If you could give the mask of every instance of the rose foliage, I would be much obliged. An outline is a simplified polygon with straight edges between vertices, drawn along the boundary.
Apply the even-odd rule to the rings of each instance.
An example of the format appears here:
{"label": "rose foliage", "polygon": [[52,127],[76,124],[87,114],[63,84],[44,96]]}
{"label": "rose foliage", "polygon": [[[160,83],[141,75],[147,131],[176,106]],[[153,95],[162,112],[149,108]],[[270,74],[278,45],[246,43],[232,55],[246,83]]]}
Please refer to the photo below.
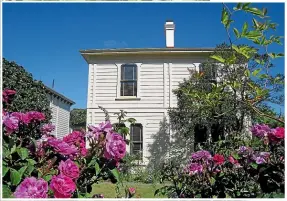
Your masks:
{"label": "rose foliage", "polygon": [[157,190],[154,194],[162,194],[170,196],[168,197],[188,198],[259,198],[280,197],[284,196],[285,181],[284,176],[285,173],[284,136],[285,131],[283,127],[272,129],[267,125],[254,125],[251,129],[254,138],[250,140],[242,140],[242,138],[231,137],[231,139],[221,140],[206,148],[206,150],[200,150],[191,154],[190,159],[185,165],[176,165],[173,163],[164,164],[162,169],[161,176],[162,181],[171,181],[171,185],[165,186]]}
{"label": "rose foliage", "polygon": [[[109,180],[114,183],[119,182],[119,174],[117,167],[121,162],[126,153],[126,143],[121,134],[115,132],[111,123],[107,121],[95,126],[90,126],[88,133],[80,131],[74,131],[61,139],[57,138],[50,133],[56,128],[51,123],[46,123],[46,118],[45,114],[37,111],[21,112],[13,112],[8,108],[14,97],[17,96],[17,92],[8,88],[3,93],[4,108],[2,116],[3,130],[2,136],[3,138],[3,197],[28,198],[70,198],[95,197],[102,198],[104,195],[91,194],[93,184],[101,180]],[[88,140],[90,149],[86,149],[86,139]],[[135,192],[131,190],[128,197]]]}

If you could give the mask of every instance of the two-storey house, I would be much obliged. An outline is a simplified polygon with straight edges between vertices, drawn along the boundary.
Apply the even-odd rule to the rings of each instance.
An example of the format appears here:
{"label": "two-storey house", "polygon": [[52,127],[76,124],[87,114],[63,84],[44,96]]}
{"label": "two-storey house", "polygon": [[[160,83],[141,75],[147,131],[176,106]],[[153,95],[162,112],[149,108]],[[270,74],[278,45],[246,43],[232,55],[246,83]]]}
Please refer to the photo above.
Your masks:
{"label": "two-storey house", "polygon": [[167,115],[168,108],[177,106],[177,99],[172,91],[177,88],[179,83],[185,78],[189,77],[189,70],[199,70],[199,66],[208,56],[214,49],[212,48],[174,48],[174,41],[175,24],[171,21],[167,21],[165,24],[166,48],[124,49],[104,49],[82,50],[80,52],[88,64],[89,68],[88,83],[87,110],[87,124],[97,124],[105,120],[105,114],[97,106],[102,106],[110,113],[112,122],[118,121],[114,113],[122,109],[127,111],[127,116],[135,118],[138,122],[131,126],[130,140],[134,143],[127,148],[131,154],[142,153],[142,160],[146,163],[148,158],[151,154],[148,148],[154,141],[153,137],[160,129],[160,123]]}

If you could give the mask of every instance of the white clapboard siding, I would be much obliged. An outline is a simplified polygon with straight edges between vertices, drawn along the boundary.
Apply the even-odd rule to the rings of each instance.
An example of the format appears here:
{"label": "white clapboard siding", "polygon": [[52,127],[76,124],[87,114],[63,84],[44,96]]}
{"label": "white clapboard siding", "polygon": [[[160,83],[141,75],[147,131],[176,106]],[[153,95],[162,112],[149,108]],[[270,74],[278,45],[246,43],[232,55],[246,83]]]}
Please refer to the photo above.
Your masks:
{"label": "white clapboard siding", "polygon": [[70,118],[70,104],[69,104],[58,98],[54,96],[49,95],[50,105],[52,113],[52,117],[51,122],[55,127],[55,130],[51,133],[54,135],[58,138],[61,138],[68,134],[70,130],[69,124]]}

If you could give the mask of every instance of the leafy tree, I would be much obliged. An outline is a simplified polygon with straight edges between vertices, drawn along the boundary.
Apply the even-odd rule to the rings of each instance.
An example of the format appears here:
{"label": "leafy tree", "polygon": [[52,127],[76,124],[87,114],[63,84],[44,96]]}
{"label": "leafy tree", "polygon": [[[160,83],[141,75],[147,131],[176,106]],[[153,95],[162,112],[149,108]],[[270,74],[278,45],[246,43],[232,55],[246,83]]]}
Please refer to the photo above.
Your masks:
{"label": "leafy tree", "polygon": [[70,124],[71,128],[76,129],[85,129],[86,127],[87,110],[85,109],[74,108],[70,113]]}
{"label": "leafy tree", "polygon": [[[266,109],[269,103],[276,104],[284,104],[284,75],[278,74],[273,76],[270,72],[275,67],[272,63],[273,59],[284,56],[282,53],[271,53],[267,52],[269,44],[281,44],[281,37],[272,35],[271,37],[269,32],[276,28],[276,24],[266,18],[267,9],[259,10],[261,9],[250,7],[249,3],[244,4],[240,3],[232,11],[223,3],[222,17],[221,21],[226,29],[229,40],[229,44],[224,44],[218,45],[214,52],[210,56],[210,58],[200,66],[200,72],[191,72],[190,78],[180,83],[179,88],[174,91],[178,99],[178,103],[177,108],[172,108],[169,112],[171,126],[174,131],[174,144],[193,150],[193,146],[194,142],[211,142],[232,133],[240,133],[240,135],[246,135],[249,131],[245,128],[248,128],[251,117],[254,122],[262,123],[263,120],[269,123],[272,121],[274,125],[284,124],[282,117],[278,117],[273,113]],[[236,40],[245,39],[244,41],[251,41],[251,44],[235,44],[229,31],[231,24],[234,20],[231,17],[240,10],[254,15],[252,28],[246,21],[241,32],[235,28],[233,29]]]}
{"label": "leafy tree", "polygon": [[51,110],[49,104],[49,102],[44,84],[40,81],[34,80],[32,74],[28,73],[23,67],[12,61],[11,62],[3,58],[3,89],[12,89],[18,92],[17,93],[13,101],[9,107],[9,111],[17,111],[21,112],[34,111],[38,111],[44,113],[47,121],[51,119]]}

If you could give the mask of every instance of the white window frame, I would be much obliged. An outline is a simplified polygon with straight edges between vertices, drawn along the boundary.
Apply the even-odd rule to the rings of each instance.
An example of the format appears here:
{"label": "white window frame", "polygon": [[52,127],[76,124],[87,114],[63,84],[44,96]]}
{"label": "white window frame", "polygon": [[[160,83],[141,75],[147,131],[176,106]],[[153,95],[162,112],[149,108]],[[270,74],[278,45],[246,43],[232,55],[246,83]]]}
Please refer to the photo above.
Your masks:
{"label": "white window frame", "polygon": [[[143,63],[131,62],[128,62],[124,63],[116,63],[117,69],[117,95],[116,100],[140,100],[140,72],[141,64]],[[137,65],[137,96],[121,96],[121,66],[125,64],[133,64]]]}
{"label": "white window frame", "polygon": [[136,141],[136,143],[141,143],[141,156],[140,160],[136,160],[139,162],[143,162],[144,156],[144,136],[143,132],[144,128],[143,124],[139,123],[135,123],[135,124],[133,124],[130,125],[130,137],[129,135],[130,139],[129,152],[130,154],[134,154],[132,152],[133,147],[132,146],[133,141],[132,138],[132,133],[133,131],[132,126],[136,125],[136,124],[139,125],[141,126],[141,141]]}

